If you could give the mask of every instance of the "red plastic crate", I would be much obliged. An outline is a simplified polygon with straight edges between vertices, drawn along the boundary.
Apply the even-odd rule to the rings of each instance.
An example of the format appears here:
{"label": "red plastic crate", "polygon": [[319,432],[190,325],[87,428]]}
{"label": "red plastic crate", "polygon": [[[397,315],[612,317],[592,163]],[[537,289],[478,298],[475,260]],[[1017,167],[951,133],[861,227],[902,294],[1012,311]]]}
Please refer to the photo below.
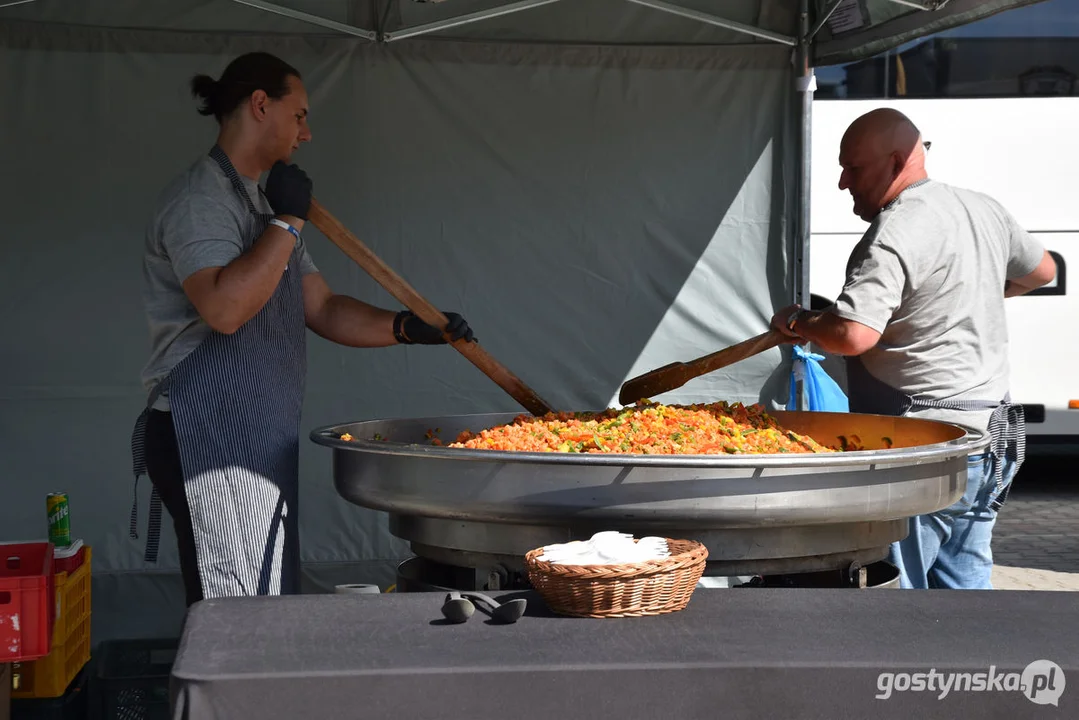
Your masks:
{"label": "red plastic crate", "polygon": [[78,551],[86,559],[74,573],[54,572],[54,585],[56,614],[53,626],[51,652],[42,659],[11,664],[13,673],[19,680],[12,693],[12,699],[29,699],[58,698],[63,696],[75,678],[90,659],[91,603],[91,547],[85,546]]}
{"label": "red plastic crate", "polygon": [[34,543],[0,544],[0,662],[5,663],[39,659],[50,653],[55,613],[55,596],[53,573],[53,544],[48,542]]}

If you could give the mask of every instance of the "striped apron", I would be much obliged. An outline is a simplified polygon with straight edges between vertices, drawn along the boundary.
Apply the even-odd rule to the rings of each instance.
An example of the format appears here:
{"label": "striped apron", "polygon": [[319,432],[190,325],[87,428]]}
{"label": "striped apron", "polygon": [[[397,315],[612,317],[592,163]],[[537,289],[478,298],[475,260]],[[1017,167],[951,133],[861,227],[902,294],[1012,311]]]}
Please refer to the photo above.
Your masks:
{"label": "striped apron", "polygon": [[995,459],[995,476],[997,487],[997,496],[993,503],[994,509],[999,510],[1003,505],[1011,486],[1004,488],[1003,465],[1006,459],[1015,460],[1017,470],[1025,458],[1025,416],[1022,406],[1011,403],[1009,395],[998,401],[979,400],[957,401],[917,399],[883,382],[871,374],[858,356],[846,357],[847,378],[850,412],[894,416],[904,416],[909,410],[936,409],[963,411],[992,410],[988,430],[991,440],[989,451]]}
{"label": "striped apron", "polygon": [[[300,423],[306,371],[306,330],[299,258],[295,250],[279,284],[264,308],[231,335],[211,332],[196,349],[178,363],[152,393],[135,426],[132,445],[136,482],[146,470],[144,452],[145,428],[149,410],[161,393],[167,390],[180,453],[185,493],[190,509],[198,568],[204,598],[299,593],[298,500],[298,460]],[[210,152],[255,217],[244,243],[245,251],[263,233],[273,215],[258,212],[226,154],[216,145]],[[160,525],[160,497],[153,491],[146,560],[156,562]],[[131,535],[136,538],[136,507],[132,508]]]}

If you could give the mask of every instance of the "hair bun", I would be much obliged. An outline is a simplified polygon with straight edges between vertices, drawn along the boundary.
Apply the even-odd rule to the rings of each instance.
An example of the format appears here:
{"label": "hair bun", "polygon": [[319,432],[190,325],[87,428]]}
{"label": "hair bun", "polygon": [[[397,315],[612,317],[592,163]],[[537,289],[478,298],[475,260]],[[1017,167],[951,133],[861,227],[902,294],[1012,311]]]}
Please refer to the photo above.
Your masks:
{"label": "hair bun", "polygon": [[238,57],[228,64],[218,81],[205,74],[195,75],[190,82],[191,91],[194,96],[202,99],[203,103],[199,110],[201,115],[213,115],[220,124],[257,91],[263,91],[269,98],[276,99],[282,98],[290,92],[289,77],[301,78],[299,72],[294,68],[275,56],[262,52],[253,52]]}
{"label": "hair bun", "polygon": [[202,115],[215,115],[217,112],[217,104],[216,100],[218,95],[219,82],[207,75],[201,74],[192,78],[191,83],[191,89],[192,95],[203,100],[202,106],[197,111]]}

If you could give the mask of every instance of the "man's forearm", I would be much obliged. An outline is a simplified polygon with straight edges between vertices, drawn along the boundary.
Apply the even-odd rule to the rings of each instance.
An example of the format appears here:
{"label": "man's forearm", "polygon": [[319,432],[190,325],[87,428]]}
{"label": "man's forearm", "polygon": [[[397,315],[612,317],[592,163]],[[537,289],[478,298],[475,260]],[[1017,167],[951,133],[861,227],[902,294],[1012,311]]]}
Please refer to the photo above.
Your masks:
{"label": "man's forearm", "polygon": [[806,311],[795,324],[793,330],[800,336],[828,354],[844,355],[846,347],[846,335],[842,326],[828,320],[834,317],[826,313]]}
{"label": "man's forearm", "polygon": [[1038,288],[1034,287],[1029,287],[1014,281],[1008,280],[1005,283],[1004,298],[1010,298],[1020,296],[1028,293]]}
{"label": "man's forearm", "polygon": [[352,347],[385,347],[397,344],[393,331],[394,311],[378,308],[345,295],[334,295],[327,299],[320,317],[309,323],[309,327],[319,335],[333,342]]}
{"label": "man's forearm", "polygon": [[844,356],[860,355],[877,343],[880,336],[866,327],[843,319],[829,312],[820,312],[804,311],[795,322],[793,329],[795,333],[826,353]]}

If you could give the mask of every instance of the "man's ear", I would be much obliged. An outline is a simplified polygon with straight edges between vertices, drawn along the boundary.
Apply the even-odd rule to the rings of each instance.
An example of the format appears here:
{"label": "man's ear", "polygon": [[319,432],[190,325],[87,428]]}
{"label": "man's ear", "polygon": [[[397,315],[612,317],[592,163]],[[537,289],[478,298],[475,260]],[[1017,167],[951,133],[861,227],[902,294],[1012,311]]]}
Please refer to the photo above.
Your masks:
{"label": "man's ear", "polygon": [[269,97],[264,90],[259,89],[252,93],[249,100],[249,105],[253,114],[257,120],[265,119],[267,106],[269,101]]}
{"label": "man's ear", "polygon": [[898,177],[902,172],[906,164],[906,158],[903,157],[901,153],[897,152],[891,153],[892,171],[893,178]]}

